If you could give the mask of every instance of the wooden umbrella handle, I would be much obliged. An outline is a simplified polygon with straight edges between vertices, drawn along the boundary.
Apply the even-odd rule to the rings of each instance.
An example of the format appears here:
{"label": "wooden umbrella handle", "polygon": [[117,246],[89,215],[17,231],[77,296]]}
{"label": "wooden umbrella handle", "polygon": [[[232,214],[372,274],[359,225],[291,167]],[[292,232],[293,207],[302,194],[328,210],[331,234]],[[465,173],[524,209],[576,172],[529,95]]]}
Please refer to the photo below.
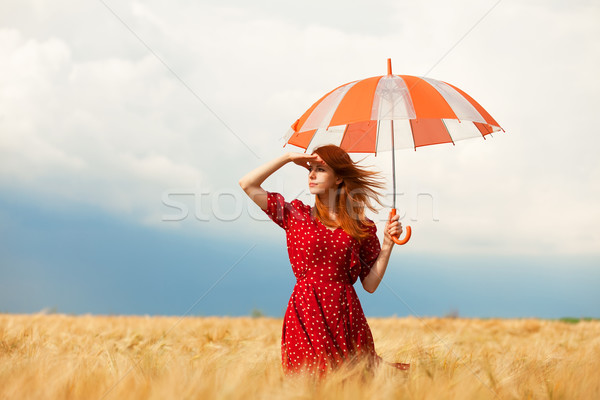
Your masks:
{"label": "wooden umbrella handle", "polygon": [[[412,231],[410,226],[405,227],[406,231],[406,235],[403,239],[399,239],[399,236],[396,237],[392,236],[391,237],[394,242],[395,243],[399,245],[403,245],[407,243],[411,237]],[[390,213],[389,216],[389,221],[391,222],[392,217],[396,215],[396,209],[392,208]]]}

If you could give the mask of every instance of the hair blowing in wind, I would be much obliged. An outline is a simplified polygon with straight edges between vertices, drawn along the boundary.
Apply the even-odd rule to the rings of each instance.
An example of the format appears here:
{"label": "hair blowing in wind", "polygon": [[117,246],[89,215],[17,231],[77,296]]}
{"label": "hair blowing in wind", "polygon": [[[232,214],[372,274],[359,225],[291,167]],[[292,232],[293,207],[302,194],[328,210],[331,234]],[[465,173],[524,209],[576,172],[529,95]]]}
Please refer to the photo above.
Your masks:
{"label": "hair blowing in wind", "polygon": [[313,152],[319,155],[334,171],[336,175],[343,179],[336,189],[335,196],[331,199],[332,204],[326,206],[316,195],[315,206],[315,216],[328,226],[336,224],[329,216],[328,210],[332,209],[338,216],[338,222],[342,229],[351,236],[359,240],[368,236],[367,228],[375,224],[366,218],[364,211],[366,206],[373,212],[377,211],[370,200],[374,200],[383,207],[379,198],[380,194],[376,189],[384,189],[385,185],[381,180],[379,172],[366,170],[358,166],[341,147],[333,145],[327,145],[316,148]]}

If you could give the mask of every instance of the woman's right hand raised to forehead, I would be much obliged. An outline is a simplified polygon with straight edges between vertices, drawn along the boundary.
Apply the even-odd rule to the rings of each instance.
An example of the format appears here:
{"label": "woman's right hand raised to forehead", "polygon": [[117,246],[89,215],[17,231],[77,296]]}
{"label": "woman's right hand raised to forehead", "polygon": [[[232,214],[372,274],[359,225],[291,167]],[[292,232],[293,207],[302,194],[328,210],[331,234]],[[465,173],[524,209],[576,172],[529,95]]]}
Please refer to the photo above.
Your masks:
{"label": "woman's right hand raised to forehead", "polygon": [[317,154],[311,154],[291,152],[288,155],[289,159],[296,164],[306,168],[310,170],[310,163],[312,162],[325,163]]}

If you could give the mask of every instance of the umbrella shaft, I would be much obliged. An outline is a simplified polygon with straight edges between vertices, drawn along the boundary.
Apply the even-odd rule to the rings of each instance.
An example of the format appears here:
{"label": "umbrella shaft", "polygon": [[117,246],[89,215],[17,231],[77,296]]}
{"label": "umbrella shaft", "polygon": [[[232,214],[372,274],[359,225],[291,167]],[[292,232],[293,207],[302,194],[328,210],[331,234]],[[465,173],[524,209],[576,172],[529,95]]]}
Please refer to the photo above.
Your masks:
{"label": "umbrella shaft", "polygon": [[396,209],[395,198],[396,188],[395,171],[396,167],[395,166],[395,155],[394,134],[394,127],[393,120],[390,120],[391,130],[391,136],[392,158],[392,179],[393,189],[392,194],[393,204],[392,208]]}

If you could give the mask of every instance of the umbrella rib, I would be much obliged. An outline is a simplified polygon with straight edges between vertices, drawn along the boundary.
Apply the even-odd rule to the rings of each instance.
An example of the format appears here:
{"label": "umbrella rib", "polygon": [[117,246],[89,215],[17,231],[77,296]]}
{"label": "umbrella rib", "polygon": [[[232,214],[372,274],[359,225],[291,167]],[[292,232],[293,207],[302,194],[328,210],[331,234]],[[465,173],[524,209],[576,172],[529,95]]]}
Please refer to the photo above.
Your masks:
{"label": "umbrella rib", "polygon": [[[448,128],[444,119],[442,118],[441,120],[443,125],[447,132],[449,137],[450,137],[452,144],[455,145],[454,139],[453,138],[451,134],[449,129]],[[460,120],[459,121],[460,123]]]}
{"label": "umbrella rib", "polygon": [[[346,124],[344,130],[343,135],[342,133],[342,137],[340,141],[340,144],[343,143],[345,138],[350,124]],[[348,152],[349,152],[353,149],[349,149]]]}
{"label": "umbrella rib", "polygon": [[377,120],[377,126],[376,135],[375,142],[376,140],[375,147],[375,151],[374,155],[377,156],[377,151],[379,143],[380,129],[380,122],[381,121]]}
{"label": "umbrella rib", "polygon": [[[413,127],[413,124],[411,122],[412,120],[409,120],[409,126],[411,131],[411,135],[413,140],[413,145],[415,152],[417,147],[416,144],[415,135]],[[417,119],[413,119],[416,121],[417,121]]]}
{"label": "umbrella rib", "polygon": [[310,140],[306,146],[304,153],[307,153],[308,149],[313,141],[319,130],[319,128],[317,128],[312,136]]}
{"label": "umbrella rib", "polygon": [[479,132],[484,140],[486,140],[485,134],[478,129]]}

